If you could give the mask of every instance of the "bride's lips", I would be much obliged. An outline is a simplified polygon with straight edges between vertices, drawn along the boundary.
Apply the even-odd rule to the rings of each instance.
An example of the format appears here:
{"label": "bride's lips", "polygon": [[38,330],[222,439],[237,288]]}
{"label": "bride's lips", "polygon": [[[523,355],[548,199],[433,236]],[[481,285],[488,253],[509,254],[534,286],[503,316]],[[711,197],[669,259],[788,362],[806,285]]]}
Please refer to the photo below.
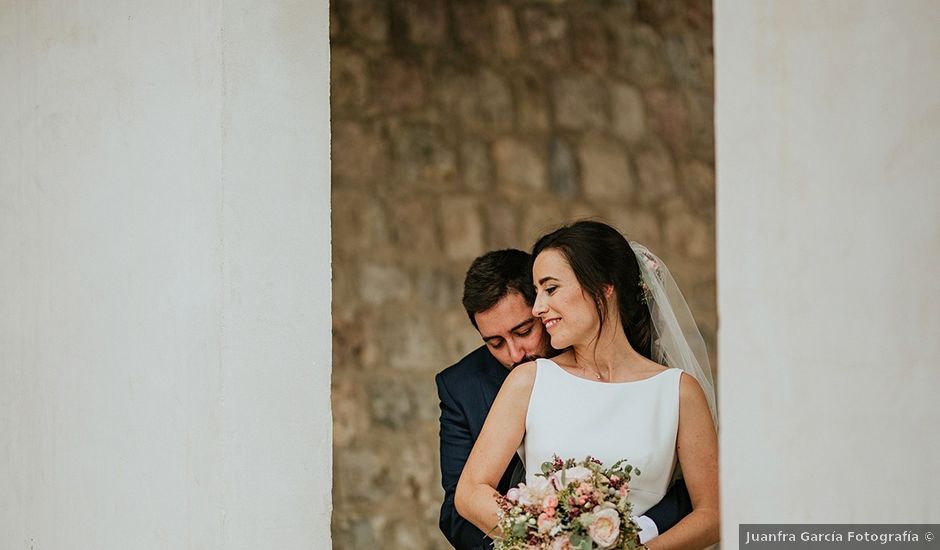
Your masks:
{"label": "bride's lips", "polygon": [[547,330],[551,330],[551,328],[552,328],[560,322],[560,318],[552,318],[547,320],[543,321],[544,328]]}

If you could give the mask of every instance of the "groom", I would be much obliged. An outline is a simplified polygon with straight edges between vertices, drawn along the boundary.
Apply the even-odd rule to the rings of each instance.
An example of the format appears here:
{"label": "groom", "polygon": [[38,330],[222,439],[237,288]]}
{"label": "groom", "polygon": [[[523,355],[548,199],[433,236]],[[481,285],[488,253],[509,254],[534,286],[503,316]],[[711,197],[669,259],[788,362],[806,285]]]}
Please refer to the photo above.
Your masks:
{"label": "groom", "polygon": [[[531,277],[529,253],[512,249],[489,252],[473,261],[465,276],[463,302],[470,321],[480,334],[485,344],[435,376],[441,409],[440,424],[440,445],[442,484],[445,492],[439,523],[439,527],[456,550],[472,550],[492,548],[492,541],[473,525],[457,514],[454,504],[456,486],[474,443],[479,435],[486,417],[503,381],[513,367],[540,357],[548,357],[559,353],[551,348],[549,338],[540,320],[531,314],[535,297]],[[662,501],[636,520],[641,528],[641,542],[645,543],[674,525],[692,509],[685,483],[680,480],[671,488]],[[524,480],[524,467],[518,455],[514,456],[496,488],[502,494]]]}

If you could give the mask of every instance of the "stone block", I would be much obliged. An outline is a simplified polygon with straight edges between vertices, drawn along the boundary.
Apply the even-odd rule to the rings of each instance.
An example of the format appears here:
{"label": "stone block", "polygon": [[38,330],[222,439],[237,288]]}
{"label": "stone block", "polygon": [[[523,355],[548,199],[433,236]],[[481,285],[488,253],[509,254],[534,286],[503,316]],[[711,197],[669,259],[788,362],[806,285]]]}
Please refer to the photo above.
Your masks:
{"label": "stone block", "polygon": [[676,269],[682,272],[687,270],[689,281],[699,280],[704,276],[700,273],[705,269],[714,274],[715,256],[715,236],[714,225],[707,220],[713,215],[714,205],[704,208],[695,208],[681,197],[677,196],[667,201],[662,208],[663,218],[663,230],[666,246],[672,251],[678,253]]}
{"label": "stone block", "polygon": [[494,39],[496,50],[499,56],[507,60],[511,60],[517,58],[520,54],[520,46],[519,31],[515,13],[511,6],[503,5],[498,5],[493,9]]}
{"label": "stone block", "polygon": [[[460,303],[462,292],[462,275],[459,277],[452,272],[440,269],[426,267],[419,270],[416,276],[415,292],[418,299],[425,304],[439,310],[448,310]],[[417,247],[416,250],[423,250]]]}
{"label": "stone block", "polygon": [[677,189],[674,164],[671,155],[665,147],[651,143],[648,147],[642,149],[636,153],[635,157],[640,190],[642,199],[647,203],[658,201],[675,193]]}
{"label": "stone block", "polygon": [[664,48],[665,58],[674,81],[682,87],[703,90],[706,83],[703,62],[707,55],[703,50],[702,40],[695,34],[688,30],[683,30],[666,33],[664,37],[665,49]]}
{"label": "stone block", "polygon": [[479,2],[457,2],[451,4],[454,14],[455,35],[462,52],[470,56],[483,59],[490,58],[494,52],[494,14],[492,6]]}
{"label": "stone block", "polygon": [[334,121],[331,135],[332,143],[331,154],[332,172],[334,183],[345,182],[355,184],[375,184],[387,174],[389,162],[388,148],[381,128],[378,124],[347,121]]}
{"label": "stone block", "polygon": [[655,253],[660,249],[662,241],[662,233],[660,221],[655,212],[649,208],[630,207],[623,205],[617,205],[607,208],[605,218],[615,227],[629,239],[637,241],[651,249]]}
{"label": "stone block", "polygon": [[695,209],[709,210],[713,211],[715,206],[715,179],[714,168],[709,164],[696,160],[683,162],[679,169],[679,184],[689,198]]}
{"label": "stone block", "polygon": [[[459,301],[456,301],[452,308],[437,319],[439,330],[443,336],[442,341],[444,348],[446,365],[453,364],[457,360],[483,344],[479,332],[474,329]],[[464,268],[469,267],[469,260]]]}
{"label": "stone block", "polygon": [[568,207],[568,211],[566,219],[572,221],[590,219],[597,219],[604,220],[605,218],[601,209],[591,204],[583,202],[575,202],[567,205]]}
{"label": "stone block", "polygon": [[613,84],[610,89],[612,112],[612,129],[615,134],[631,143],[640,140],[644,135],[646,127],[645,118],[645,111],[641,94],[635,87],[622,84]]}
{"label": "stone block", "polygon": [[360,384],[349,378],[334,377],[331,391],[333,424],[333,437],[334,445],[340,447],[347,446],[356,438],[366,433],[370,426],[370,418],[368,412],[368,401]]}
{"label": "stone block", "polygon": [[584,142],[579,149],[579,157],[582,188],[586,198],[597,201],[624,201],[629,199],[633,193],[634,183],[626,153],[622,146],[617,142],[601,138],[593,138]]}
{"label": "stone block", "polygon": [[475,191],[485,192],[491,188],[493,177],[493,169],[489,153],[489,146],[481,141],[467,138],[460,144],[460,171],[463,184],[468,188]]}
{"label": "stone block", "polygon": [[396,58],[387,58],[375,63],[373,70],[375,85],[375,101],[389,111],[398,111],[418,108],[425,104],[425,89],[423,72],[419,64],[415,61]]}
{"label": "stone block", "polygon": [[714,97],[711,92],[697,92],[690,89],[684,89],[681,93],[684,103],[688,110],[689,148],[702,157],[710,160],[714,160]]}
{"label": "stone block", "polygon": [[358,277],[360,294],[364,303],[371,305],[378,305],[391,301],[406,302],[412,295],[412,286],[408,273],[401,267],[394,265],[368,262],[361,266]]}
{"label": "stone block", "polygon": [[340,500],[351,504],[357,502],[368,505],[380,502],[383,498],[382,493],[386,492],[392,488],[388,476],[391,469],[373,448],[353,447],[334,447],[334,481]]}
{"label": "stone block", "polygon": [[334,254],[350,257],[384,247],[388,245],[388,228],[385,209],[375,196],[363,191],[342,189],[334,185],[331,201],[332,205],[331,222]]}
{"label": "stone block", "polygon": [[[395,458],[398,466],[392,470],[392,482],[399,490],[398,501],[408,500],[415,505],[419,505],[433,502],[437,497],[435,486],[438,477],[439,467],[434,446],[424,446],[404,444],[397,450]],[[401,548],[414,548],[417,546],[401,546]]]}
{"label": "stone block", "polygon": [[531,70],[521,69],[513,78],[513,88],[516,100],[516,119],[519,131],[535,131],[540,132],[547,131],[550,126],[550,111],[546,85],[540,74]]}
{"label": "stone block", "polygon": [[490,201],[485,206],[485,212],[487,220],[488,236],[487,247],[492,250],[510,248],[516,248],[520,246],[518,227],[518,214],[514,208],[505,201]]}
{"label": "stone block", "polygon": [[569,25],[565,16],[547,7],[535,6],[524,8],[521,14],[521,21],[526,44],[525,53],[532,60],[544,66],[551,68],[559,68],[569,64],[571,57],[571,50],[569,36]]}
{"label": "stone block", "polygon": [[608,68],[610,48],[604,23],[597,12],[593,12],[576,16],[572,20],[572,32],[574,60],[579,65],[596,74],[603,74]]}
{"label": "stone block", "polygon": [[579,191],[577,163],[569,145],[562,139],[556,137],[549,142],[549,180],[550,188],[554,195],[562,199],[568,200],[577,196]]}
{"label": "stone block", "polygon": [[681,93],[663,89],[653,89],[645,92],[645,102],[647,109],[647,119],[650,127],[665,143],[678,150],[684,148],[689,141],[690,134],[689,125],[689,114],[687,105]]}
{"label": "stone block", "polygon": [[560,227],[568,221],[560,204],[556,201],[549,202],[533,201],[522,207],[522,236],[525,250],[530,250],[538,238]]}
{"label": "stone block", "polygon": [[[375,308],[363,308],[357,288],[354,293],[341,298],[334,293],[333,308],[333,354],[334,375],[339,376],[344,372],[367,370],[379,367],[383,357],[383,341],[375,336],[383,329]],[[334,272],[334,289],[337,283],[335,281],[341,277],[352,282],[351,286],[355,285],[357,278],[354,274],[346,274]]]}
{"label": "stone block", "polygon": [[409,389],[407,381],[395,376],[384,375],[368,381],[368,402],[372,420],[376,423],[397,430],[406,429],[414,418],[414,397]]}
{"label": "stone block", "polygon": [[330,2],[329,9],[329,34],[331,42],[335,39],[342,35],[344,31],[344,27],[340,19],[339,10],[339,3],[335,2]]}
{"label": "stone block", "polygon": [[387,213],[389,221],[389,234],[391,242],[398,254],[407,258],[417,260],[413,255],[415,251],[420,251],[424,254],[437,254],[441,251],[440,234],[437,222],[436,202],[433,197],[422,194],[417,196],[411,195],[394,196],[390,198]]}
{"label": "stone block", "polygon": [[582,130],[590,129],[601,130],[607,126],[608,113],[606,92],[605,87],[597,77],[583,74],[560,77],[554,83],[552,89],[556,122],[560,127],[569,129]]}
{"label": "stone block", "polygon": [[456,155],[452,147],[442,138],[440,130],[432,126],[424,124],[406,124],[392,128],[395,150],[396,166],[402,184],[406,186],[445,185],[456,180]]}
{"label": "stone block", "polygon": [[447,19],[446,6],[444,0],[400,0],[394,3],[394,10],[402,25],[406,30],[407,36],[413,44],[429,46],[442,44],[445,40],[447,31]]}
{"label": "stone block", "polygon": [[714,255],[714,245],[715,237],[714,232],[706,221],[696,216],[688,209],[671,213],[666,217],[664,228],[665,239],[668,247],[682,255],[693,260],[706,260]]}
{"label": "stone block", "polygon": [[612,68],[615,74],[640,87],[658,86],[666,82],[668,75],[668,71],[663,51],[663,41],[653,28],[640,24],[631,25],[615,25],[611,27],[614,45],[614,62]]}
{"label": "stone block", "polygon": [[437,96],[445,116],[455,116],[464,132],[489,134],[487,133],[505,132],[511,130],[513,123],[513,106],[511,90],[505,79],[494,71],[484,69],[474,73],[456,71],[446,68],[437,77]]}
{"label": "stone block", "polygon": [[443,236],[445,251],[449,258],[464,261],[471,260],[483,252],[483,225],[478,201],[473,197],[448,196],[441,198],[440,212],[443,228]]}
{"label": "stone block", "polygon": [[443,344],[439,328],[439,319],[425,312],[411,311],[399,308],[394,311],[386,312],[381,331],[373,336],[383,339],[382,346],[386,352],[385,360],[391,368],[411,371],[436,372],[443,368],[448,359],[443,353]]}
{"label": "stone block", "polygon": [[486,69],[479,71],[475,85],[477,92],[477,109],[476,124],[466,124],[466,119],[464,126],[472,130],[491,131],[507,131],[512,128],[513,118],[513,103],[511,91],[506,79],[496,72]]}
{"label": "stone block", "polygon": [[499,188],[515,195],[544,190],[546,186],[546,171],[545,164],[535,147],[528,143],[520,141],[510,137],[496,139],[492,145],[493,157],[496,169],[496,177]]}
{"label": "stone block", "polygon": [[369,86],[366,61],[363,57],[352,50],[344,48],[335,48],[331,49],[330,77],[331,87],[330,92],[331,106],[334,111],[349,111],[362,108],[368,101]]}
{"label": "stone block", "polygon": [[646,22],[658,28],[668,29],[679,28],[689,28],[694,30],[711,32],[713,19],[712,14],[712,2],[695,0],[667,2],[660,0],[639,0],[637,8],[637,18]]}
{"label": "stone block", "polygon": [[387,2],[382,0],[349,0],[342,3],[346,16],[345,20],[349,30],[356,37],[367,42],[374,42],[379,43],[384,42],[388,39],[389,29],[389,15]]}

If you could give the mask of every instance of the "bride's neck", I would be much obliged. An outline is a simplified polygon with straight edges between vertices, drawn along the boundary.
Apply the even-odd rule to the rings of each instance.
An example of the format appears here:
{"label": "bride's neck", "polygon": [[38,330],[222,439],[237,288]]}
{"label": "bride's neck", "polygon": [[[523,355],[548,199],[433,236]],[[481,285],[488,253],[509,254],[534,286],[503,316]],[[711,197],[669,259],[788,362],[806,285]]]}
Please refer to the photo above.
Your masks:
{"label": "bride's neck", "polygon": [[644,362],[644,357],[631,346],[619,321],[605,324],[599,336],[585,344],[573,346],[576,363],[580,366],[593,371],[606,379],[610,379],[613,375],[614,371],[620,369],[632,370],[642,366]]}

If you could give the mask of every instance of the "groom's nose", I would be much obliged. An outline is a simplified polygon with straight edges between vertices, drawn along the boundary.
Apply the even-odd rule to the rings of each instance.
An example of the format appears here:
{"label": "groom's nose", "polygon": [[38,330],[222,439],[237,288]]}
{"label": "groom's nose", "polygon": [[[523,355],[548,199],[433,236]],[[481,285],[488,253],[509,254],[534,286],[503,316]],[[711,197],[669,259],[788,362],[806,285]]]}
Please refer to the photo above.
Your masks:
{"label": "groom's nose", "polygon": [[514,365],[519,362],[526,356],[526,352],[523,346],[522,346],[510,339],[507,343],[509,347],[510,357]]}

